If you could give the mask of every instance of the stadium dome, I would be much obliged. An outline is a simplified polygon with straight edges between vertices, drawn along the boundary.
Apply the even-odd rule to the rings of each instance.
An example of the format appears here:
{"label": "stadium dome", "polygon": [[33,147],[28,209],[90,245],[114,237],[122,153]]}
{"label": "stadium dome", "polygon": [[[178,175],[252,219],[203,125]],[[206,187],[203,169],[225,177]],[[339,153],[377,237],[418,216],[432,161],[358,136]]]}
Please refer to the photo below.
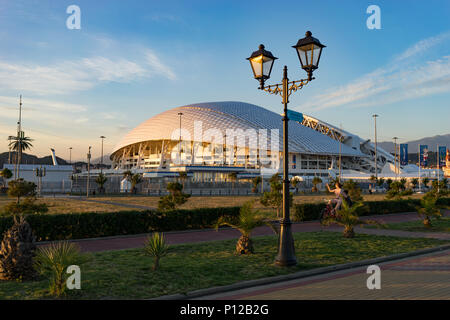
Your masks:
{"label": "stadium dome", "polygon": [[[174,108],[163,112],[147,120],[125,135],[112,151],[111,158],[115,167],[119,169],[165,170],[182,165],[184,168],[203,167],[214,170],[221,168],[240,168],[247,171],[258,170],[263,164],[258,162],[266,152],[271,156],[281,155],[283,148],[282,140],[283,130],[282,116],[259,106],[242,102],[229,101],[192,104]],[[316,173],[328,174],[328,170],[336,167],[340,154],[344,168],[369,172],[374,170],[374,163],[371,159],[374,149],[372,144],[356,136],[303,114],[303,122],[289,121],[289,145],[290,171],[306,174]],[[391,160],[389,153],[379,149],[379,168]],[[196,161],[197,154],[203,155],[201,162]],[[231,156],[233,154],[231,161],[218,161]],[[180,162],[174,161],[174,154],[180,157]],[[250,163],[250,159],[256,159],[256,163]],[[201,149],[193,147],[196,143]]]}

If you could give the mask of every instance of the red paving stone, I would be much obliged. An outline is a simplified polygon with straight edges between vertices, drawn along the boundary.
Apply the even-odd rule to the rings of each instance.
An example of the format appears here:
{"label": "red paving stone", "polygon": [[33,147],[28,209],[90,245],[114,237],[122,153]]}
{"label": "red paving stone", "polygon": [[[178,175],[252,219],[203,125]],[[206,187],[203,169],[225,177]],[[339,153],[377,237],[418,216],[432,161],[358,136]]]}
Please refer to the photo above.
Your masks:
{"label": "red paving stone", "polygon": [[[111,250],[116,250],[136,248],[144,247],[144,243],[148,235],[135,235],[137,236],[114,237],[102,239],[95,239],[75,240],[73,242],[78,244],[83,252],[95,252]],[[234,239],[239,237],[240,233],[235,230],[226,228],[216,231],[211,229],[195,231],[169,232],[165,233],[166,241],[170,244],[192,243],[199,242]],[[399,214],[395,214],[372,216],[364,217],[376,220],[383,223],[390,223],[412,221],[420,219],[416,213],[403,213]],[[292,225],[292,232],[311,232],[324,230],[327,231],[342,231],[341,227],[334,226],[323,228],[318,221],[312,221],[310,222],[296,223]],[[268,227],[259,227],[254,230],[252,236],[272,235],[273,231]],[[394,232],[394,230],[358,229],[362,232],[382,232],[383,235],[391,235],[390,231]],[[423,234],[416,233],[416,236],[427,236],[427,234]],[[447,210],[446,215],[450,212]]]}

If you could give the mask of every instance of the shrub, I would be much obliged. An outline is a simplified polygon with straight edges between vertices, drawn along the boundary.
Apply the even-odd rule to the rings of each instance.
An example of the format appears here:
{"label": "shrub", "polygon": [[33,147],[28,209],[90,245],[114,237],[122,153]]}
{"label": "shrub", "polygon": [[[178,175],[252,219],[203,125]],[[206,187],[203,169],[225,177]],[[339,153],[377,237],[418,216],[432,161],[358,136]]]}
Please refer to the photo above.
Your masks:
{"label": "shrub", "polygon": [[149,236],[145,244],[144,250],[146,254],[150,255],[150,256],[154,257],[154,261],[153,270],[156,271],[159,267],[159,263],[160,259],[166,255],[168,251],[169,246],[167,245],[166,245],[164,237],[162,233],[161,233],[155,232],[157,233],[153,233],[151,237]]}
{"label": "shrub", "polygon": [[32,280],[35,276],[35,271],[33,267],[33,256],[34,258],[36,248],[34,235],[30,226],[25,220],[23,216],[13,217],[14,223],[10,229],[5,232],[3,239],[0,245],[0,279],[5,280]]}
{"label": "shrub", "polygon": [[[59,214],[35,214],[27,216],[27,220],[33,229],[37,241],[47,241],[77,239],[121,235],[138,234],[159,231],[157,232],[208,228],[213,227],[220,216],[234,217],[239,214],[239,207],[226,207],[224,208],[204,208],[189,210],[176,210],[164,212],[154,211],[124,211],[104,213],[95,212],[87,213]],[[13,225],[13,217],[0,217],[0,236]]]}
{"label": "shrub", "polygon": [[13,197],[17,197],[17,203],[20,203],[20,198],[23,197],[35,196],[37,187],[35,183],[26,181],[22,179],[16,179],[18,180],[13,180],[8,183],[9,188],[8,191],[8,196]]}
{"label": "shrub", "polygon": [[[364,206],[358,214],[361,216],[394,213],[415,212],[417,207],[420,203],[420,199],[404,199],[402,200],[369,201],[363,202]],[[310,221],[319,219],[320,213],[325,207],[327,203],[323,202],[324,203],[309,203],[295,204],[292,208],[292,221]],[[437,204],[443,206],[450,206],[450,198],[440,198],[437,200]]]}
{"label": "shrub", "polygon": [[65,293],[66,283],[68,276],[66,272],[67,268],[71,265],[79,265],[85,262],[86,258],[81,254],[78,246],[72,243],[65,241],[53,243],[47,246],[40,247],[37,252],[35,260],[35,268],[42,274],[50,276],[50,286],[49,288],[50,294],[54,295],[58,297]]}
{"label": "shrub", "polygon": [[187,202],[187,200],[191,195],[183,193],[183,185],[178,182],[171,182],[167,184],[167,189],[170,194],[165,196],[161,197],[158,203],[158,209],[162,211],[175,210],[177,206],[181,205]]}
{"label": "shrub", "polygon": [[27,214],[44,213],[48,212],[48,206],[44,203],[36,204],[36,198],[33,196],[27,198],[20,203],[12,202],[3,207],[3,208],[0,212],[0,216],[7,216],[12,215]]}

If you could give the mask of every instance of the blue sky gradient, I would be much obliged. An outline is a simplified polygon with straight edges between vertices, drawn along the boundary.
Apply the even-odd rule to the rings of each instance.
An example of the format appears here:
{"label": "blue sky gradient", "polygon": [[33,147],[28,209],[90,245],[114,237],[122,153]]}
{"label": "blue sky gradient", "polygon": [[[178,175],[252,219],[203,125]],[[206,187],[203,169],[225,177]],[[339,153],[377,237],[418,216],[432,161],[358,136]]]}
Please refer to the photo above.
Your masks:
{"label": "blue sky gradient", "polygon": [[[269,84],[280,81],[284,64],[288,66],[290,80],[305,78],[292,45],[309,30],[326,45],[315,81],[290,97],[290,108],[319,118],[367,138],[373,137],[373,113],[378,113],[379,140],[390,140],[394,135],[402,138],[400,142],[449,132],[450,106],[450,2],[433,0],[425,1],[261,1],[95,1],[0,1],[0,110],[3,115],[0,119],[0,151],[7,151],[7,136],[15,133],[19,93],[24,97],[24,132],[35,139],[33,153],[46,156],[50,147],[54,147],[60,157],[68,158],[68,148],[73,146],[73,158],[84,158],[89,145],[93,146],[94,157],[100,154],[100,135],[105,135],[105,154],[109,152],[124,134],[148,118],[169,108],[198,102],[236,100],[257,104],[279,113],[282,109],[280,96],[271,96],[258,90],[246,58],[262,43],[277,57]],[[73,3],[81,8],[81,30],[66,29],[66,8]],[[368,5],[379,5],[381,12],[381,30],[369,30],[366,25]]]}

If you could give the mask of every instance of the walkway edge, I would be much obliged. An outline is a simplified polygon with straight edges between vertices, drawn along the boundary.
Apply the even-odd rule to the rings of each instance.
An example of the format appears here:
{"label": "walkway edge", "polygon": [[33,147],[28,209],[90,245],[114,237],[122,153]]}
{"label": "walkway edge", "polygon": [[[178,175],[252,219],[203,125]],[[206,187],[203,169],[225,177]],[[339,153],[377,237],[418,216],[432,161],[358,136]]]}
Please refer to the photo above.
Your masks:
{"label": "walkway edge", "polygon": [[239,282],[234,284],[216,287],[201,289],[189,292],[185,294],[178,294],[162,296],[152,299],[153,300],[187,300],[200,297],[232,291],[281,282],[313,276],[320,275],[342,270],[351,269],[358,267],[411,257],[450,249],[450,244],[448,244],[439,246],[415,251],[359,261],[314,269],[306,271],[302,271],[290,274],[245,281]]}

